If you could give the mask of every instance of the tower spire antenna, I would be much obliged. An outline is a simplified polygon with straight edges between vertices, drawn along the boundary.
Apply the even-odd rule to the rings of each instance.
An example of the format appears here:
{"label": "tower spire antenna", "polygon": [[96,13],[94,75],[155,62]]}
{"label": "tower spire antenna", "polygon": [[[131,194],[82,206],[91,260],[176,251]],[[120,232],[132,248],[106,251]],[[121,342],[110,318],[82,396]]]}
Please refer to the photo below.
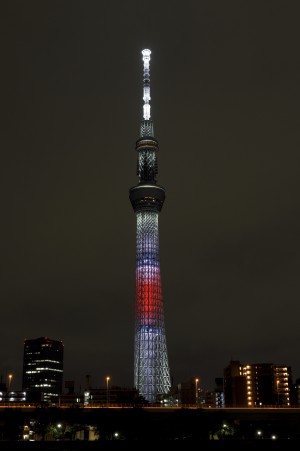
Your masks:
{"label": "tower spire antenna", "polygon": [[151,51],[148,49],[144,49],[142,52],[144,65],[143,72],[143,98],[144,102],[143,109],[143,116],[144,120],[149,120],[151,116],[150,111],[150,103],[149,103],[151,99],[150,94],[150,57]]}

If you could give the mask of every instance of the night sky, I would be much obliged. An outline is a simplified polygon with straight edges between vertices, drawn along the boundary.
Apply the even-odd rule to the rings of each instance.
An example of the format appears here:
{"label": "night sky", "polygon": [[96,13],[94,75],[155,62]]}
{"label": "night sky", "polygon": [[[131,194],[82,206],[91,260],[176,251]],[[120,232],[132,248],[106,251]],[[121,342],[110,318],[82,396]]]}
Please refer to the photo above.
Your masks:
{"label": "night sky", "polygon": [[30,1],[3,0],[0,6],[1,171],[0,272],[1,325],[0,332],[0,373],[4,380],[10,371],[14,374],[11,389],[21,389],[23,340],[44,336],[63,341],[65,347],[64,378],[84,387],[85,375],[90,375],[92,387],[103,387],[108,374],[112,385],[133,387],[133,369],[136,219],[129,200],[129,188],[137,183],[135,146],[142,117],[142,49],[150,48],[151,110],[155,134],[159,142],[158,181],[166,190],[166,200],[159,217],[161,270],[166,332],[171,376],[176,384],[199,376],[203,389],[213,389],[215,377],[222,377],[224,368],[232,358],[245,363],[272,363],[291,365],[294,379],[300,376],[300,276],[300,54],[299,1],[259,0],[200,0]]}

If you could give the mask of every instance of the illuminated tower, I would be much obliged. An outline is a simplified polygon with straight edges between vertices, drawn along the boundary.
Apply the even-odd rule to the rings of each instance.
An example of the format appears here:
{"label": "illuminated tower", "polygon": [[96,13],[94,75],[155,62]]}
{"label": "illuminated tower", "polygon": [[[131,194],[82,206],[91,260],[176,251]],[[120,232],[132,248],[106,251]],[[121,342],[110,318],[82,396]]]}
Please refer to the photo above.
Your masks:
{"label": "illuminated tower", "polygon": [[140,128],[140,137],[136,143],[136,149],[138,153],[137,164],[137,174],[139,178],[139,183],[130,189],[129,197],[137,218],[136,241],[136,289],[135,312],[134,363],[134,386],[143,397],[151,403],[155,402],[157,395],[168,393],[171,387],[164,321],[164,311],[161,285],[158,218],[165,199],[165,189],[156,183],[156,176],[158,172],[157,154],[158,150],[158,141],[154,138],[153,125],[150,115],[150,50],[146,49],[142,51],[144,67],[143,74],[143,117]]}

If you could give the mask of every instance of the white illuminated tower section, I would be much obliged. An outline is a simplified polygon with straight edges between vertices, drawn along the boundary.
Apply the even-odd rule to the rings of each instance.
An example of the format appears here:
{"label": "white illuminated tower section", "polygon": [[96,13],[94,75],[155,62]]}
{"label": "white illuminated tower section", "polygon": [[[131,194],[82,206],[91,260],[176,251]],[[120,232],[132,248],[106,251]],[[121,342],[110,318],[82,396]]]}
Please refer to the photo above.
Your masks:
{"label": "white illuminated tower section", "polygon": [[139,183],[130,189],[129,197],[137,218],[136,241],[136,289],[135,312],[134,363],[134,386],[143,397],[151,403],[155,402],[158,395],[167,394],[171,387],[164,319],[164,310],[161,285],[158,218],[165,199],[165,189],[157,183],[156,178],[158,171],[157,155],[158,149],[158,141],[154,138],[153,125],[150,114],[150,50],[146,49],[142,51],[144,67],[143,76],[143,117],[140,128],[140,137],[136,143],[136,149],[138,153],[137,172]]}

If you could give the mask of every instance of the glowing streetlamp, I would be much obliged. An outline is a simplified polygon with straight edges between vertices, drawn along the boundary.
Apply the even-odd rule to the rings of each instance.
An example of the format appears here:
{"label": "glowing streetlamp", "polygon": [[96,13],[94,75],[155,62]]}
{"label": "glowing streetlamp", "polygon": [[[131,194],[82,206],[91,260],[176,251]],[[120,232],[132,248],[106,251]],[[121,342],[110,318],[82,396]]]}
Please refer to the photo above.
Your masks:
{"label": "glowing streetlamp", "polygon": [[195,380],[195,394],[196,406],[198,403],[198,384],[199,380],[197,377]]}
{"label": "glowing streetlamp", "polygon": [[279,379],[276,380],[277,392],[277,403],[279,407]]}
{"label": "glowing streetlamp", "polygon": [[106,388],[107,394],[106,399],[107,397],[106,401],[107,407],[109,403],[109,384],[110,378],[108,375],[106,378]]}
{"label": "glowing streetlamp", "polygon": [[10,374],[8,376],[8,392],[10,392],[11,386],[11,384],[13,376],[14,375]]}

